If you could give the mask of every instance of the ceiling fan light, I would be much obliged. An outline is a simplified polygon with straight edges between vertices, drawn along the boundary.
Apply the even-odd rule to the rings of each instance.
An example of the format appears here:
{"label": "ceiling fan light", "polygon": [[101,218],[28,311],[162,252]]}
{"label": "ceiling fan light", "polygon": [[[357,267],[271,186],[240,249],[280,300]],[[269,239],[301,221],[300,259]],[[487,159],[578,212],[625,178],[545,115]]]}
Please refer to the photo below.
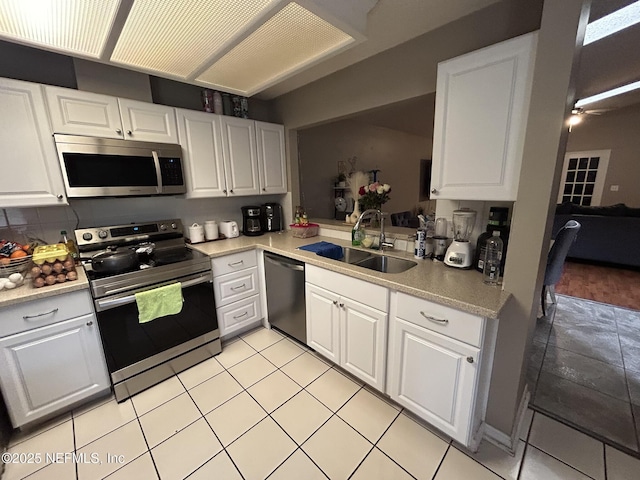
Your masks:
{"label": "ceiling fan light", "polygon": [[354,38],[298,4],[291,2],[200,75],[195,81],[224,90],[237,92],[249,96],[270,84],[283,78],[355,41]]}
{"label": "ceiling fan light", "polygon": [[91,1],[77,0],[52,1],[48,0],[1,0],[0,5],[0,38],[38,46],[42,48],[94,58],[99,58],[108,37],[113,20],[120,4],[120,0],[95,0]]}

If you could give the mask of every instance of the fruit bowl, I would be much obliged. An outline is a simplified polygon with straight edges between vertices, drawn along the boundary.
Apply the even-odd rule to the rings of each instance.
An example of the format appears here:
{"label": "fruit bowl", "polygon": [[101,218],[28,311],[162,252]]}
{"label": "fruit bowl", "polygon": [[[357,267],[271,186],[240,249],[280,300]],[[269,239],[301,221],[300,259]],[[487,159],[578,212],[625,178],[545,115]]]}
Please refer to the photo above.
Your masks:
{"label": "fruit bowl", "polygon": [[17,258],[3,258],[0,264],[0,278],[7,277],[14,273],[19,273],[23,274],[27,271],[30,265],[32,257],[31,255]]}

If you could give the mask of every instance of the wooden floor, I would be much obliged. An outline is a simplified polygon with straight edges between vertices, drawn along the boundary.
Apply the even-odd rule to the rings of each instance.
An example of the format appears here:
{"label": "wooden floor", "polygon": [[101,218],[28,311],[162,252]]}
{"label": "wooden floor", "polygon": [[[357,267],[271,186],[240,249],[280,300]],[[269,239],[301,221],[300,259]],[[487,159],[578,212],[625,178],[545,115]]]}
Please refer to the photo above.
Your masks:
{"label": "wooden floor", "polygon": [[637,310],[640,310],[640,271],[628,270],[619,268],[566,261],[563,274],[555,289],[557,293]]}

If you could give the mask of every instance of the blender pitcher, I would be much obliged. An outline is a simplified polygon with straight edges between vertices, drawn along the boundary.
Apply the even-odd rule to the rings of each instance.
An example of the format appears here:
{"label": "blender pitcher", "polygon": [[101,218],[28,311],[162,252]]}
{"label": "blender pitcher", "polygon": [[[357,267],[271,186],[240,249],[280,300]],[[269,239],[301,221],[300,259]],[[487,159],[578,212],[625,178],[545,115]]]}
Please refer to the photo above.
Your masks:
{"label": "blender pitcher", "polygon": [[462,268],[470,268],[473,260],[472,249],[470,238],[472,232],[475,225],[476,215],[476,211],[468,209],[462,209],[453,211],[453,224],[454,238],[445,255],[445,264],[453,267]]}

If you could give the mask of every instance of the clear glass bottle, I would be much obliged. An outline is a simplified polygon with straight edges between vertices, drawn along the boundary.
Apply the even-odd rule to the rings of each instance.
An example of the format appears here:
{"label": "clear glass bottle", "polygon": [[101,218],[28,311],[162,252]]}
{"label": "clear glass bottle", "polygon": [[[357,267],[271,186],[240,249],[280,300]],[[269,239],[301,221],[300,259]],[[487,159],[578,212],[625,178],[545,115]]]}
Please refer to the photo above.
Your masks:
{"label": "clear glass bottle", "polygon": [[78,251],[74,240],[68,237],[66,230],[63,230],[60,232],[61,236],[60,242],[66,245],[72,258],[73,258],[75,262],[78,258]]}
{"label": "clear glass bottle", "polygon": [[365,237],[365,230],[363,225],[360,225],[359,228],[354,227],[352,230],[352,245],[355,246],[360,246]]}
{"label": "clear glass bottle", "polygon": [[500,231],[495,230],[492,237],[487,240],[486,245],[486,249],[483,267],[483,280],[485,284],[492,285],[498,285],[501,272],[500,271],[500,266],[502,258],[503,248],[503,242],[500,236]]}

